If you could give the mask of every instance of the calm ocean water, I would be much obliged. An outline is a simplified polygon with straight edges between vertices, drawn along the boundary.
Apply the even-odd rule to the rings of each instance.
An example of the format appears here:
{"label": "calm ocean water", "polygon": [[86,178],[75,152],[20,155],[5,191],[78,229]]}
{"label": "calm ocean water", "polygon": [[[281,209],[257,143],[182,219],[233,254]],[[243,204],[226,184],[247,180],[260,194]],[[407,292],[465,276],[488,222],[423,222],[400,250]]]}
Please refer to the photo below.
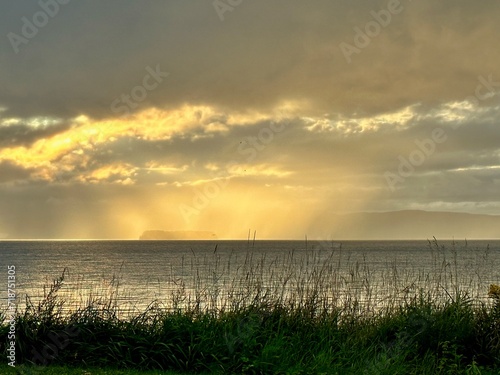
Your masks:
{"label": "calm ocean water", "polygon": [[500,283],[500,240],[464,241],[438,241],[439,247],[430,247],[427,241],[347,241],[343,242],[295,241],[200,241],[0,241],[1,272],[0,301],[2,308],[7,304],[7,266],[14,265],[16,270],[16,293],[18,306],[23,308],[26,294],[36,301],[43,297],[45,287],[65,271],[65,284],[60,292],[67,300],[66,308],[75,308],[91,297],[115,295],[124,310],[141,310],[155,299],[168,305],[174,291],[181,288],[187,294],[197,288],[219,297],[224,295],[224,291],[244,281],[249,273],[257,277],[265,287],[290,279],[289,285],[313,279],[319,273],[326,283],[339,283],[341,288],[354,287],[368,290],[367,283],[378,292],[374,298],[383,299],[384,288],[411,288],[426,280],[436,280],[438,274],[447,274],[447,282],[455,282],[481,296],[486,294],[490,283]]}

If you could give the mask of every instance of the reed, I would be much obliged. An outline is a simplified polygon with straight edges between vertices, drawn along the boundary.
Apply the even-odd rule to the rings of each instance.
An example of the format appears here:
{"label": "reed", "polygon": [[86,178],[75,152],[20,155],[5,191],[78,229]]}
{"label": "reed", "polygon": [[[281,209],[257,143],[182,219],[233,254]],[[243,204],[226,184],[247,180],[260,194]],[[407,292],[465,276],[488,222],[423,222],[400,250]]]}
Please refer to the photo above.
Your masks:
{"label": "reed", "polygon": [[[456,248],[446,249],[435,240],[428,243],[433,266],[428,270],[406,268],[390,262],[377,270],[362,260],[353,260],[338,247],[326,245],[300,253],[292,251],[269,260],[264,256],[256,259],[252,250],[223,257],[215,252],[185,260],[184,278],[174,272],[167,286],[171,299],[153,301],[141,311],[121,311],[119,278],[112,278],[101,293],[87,294],[80,304],[68,306],[65,294],[59,295],[65,282],[66,272],[49,285],[39,301],[27,299],[25,308],[16,315],[17,360],[21,363],[108,367],[169,370],[204,373],[396,374],[494,374],[500,369],[500,288],[484,283],[478,270],[462,275]],[[0,328],[0,351],[5,354],[7,327],[4,321]],[[480,267],[487,263],[487,256],[480,255],[471,266]],[[244,262],[233,262],[233,257],[244,256]]]}

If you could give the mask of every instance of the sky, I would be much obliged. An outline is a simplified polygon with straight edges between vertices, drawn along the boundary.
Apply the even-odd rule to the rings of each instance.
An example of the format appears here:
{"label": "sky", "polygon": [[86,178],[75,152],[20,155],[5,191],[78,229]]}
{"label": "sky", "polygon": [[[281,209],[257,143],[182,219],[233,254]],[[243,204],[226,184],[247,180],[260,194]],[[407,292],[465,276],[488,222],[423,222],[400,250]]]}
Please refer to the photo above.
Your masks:
{"label": "sky", "polygon": [[500,49],[500,5],[499,1],[431,0],[372,1],[332,0],[194,0],[136,1],[17,0],[3,2],[0,23],[0,238],[27,238],[136,239],[145,229],[214,231],[220,238],[246,238],[249,228],[260,238],[303,238],[305,233],[324,237],[342,213],[418,210],[500,214]]}

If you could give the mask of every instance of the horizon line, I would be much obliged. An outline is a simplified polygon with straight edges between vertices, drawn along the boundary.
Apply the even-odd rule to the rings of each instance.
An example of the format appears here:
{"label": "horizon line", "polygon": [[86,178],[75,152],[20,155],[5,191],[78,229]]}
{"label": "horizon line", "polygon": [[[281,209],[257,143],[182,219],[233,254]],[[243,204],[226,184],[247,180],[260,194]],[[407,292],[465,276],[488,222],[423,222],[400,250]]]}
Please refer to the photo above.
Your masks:
{"label": "horizon line", "polygon": [[[434,240],[434,236],[430,238],[349,238],[328,239],[320,238],[263,238],[252,240],[237,238],[196,239],[147,239],[145,240],[137,238],[54,238],[4,238],[0,239],[0,242],[18,241],[20,242],[53,241],[57,242],[70,241],[134,241],[140,242],[181,241],[244,241],[248,242],[259,241],[286,241],[309,242],[326,241],[331,242],[354,241],[430,241]],[[490,238],[453,238],[435,238],[439,241],[473,241],[500,240],[500,237]]]}

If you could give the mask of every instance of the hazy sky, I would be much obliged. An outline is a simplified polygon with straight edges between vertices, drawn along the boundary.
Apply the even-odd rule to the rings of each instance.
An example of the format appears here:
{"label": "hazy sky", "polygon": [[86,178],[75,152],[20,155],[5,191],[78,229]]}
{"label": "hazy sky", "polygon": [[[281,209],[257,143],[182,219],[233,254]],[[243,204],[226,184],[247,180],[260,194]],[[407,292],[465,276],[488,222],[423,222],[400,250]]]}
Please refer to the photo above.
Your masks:
{"label": "hazy sky", "polygon": [[412,209],[500,214],[500,49],[500,1],[431,0],[373,1],[331,0],[209,0],[121,1],[18,0],[3,2],[0,23],[0,238],[136,238],[146,229],[211,230],[220,237],[245,238],[249,227],[261,238],[299,238],[335,225],[334,213]]}

